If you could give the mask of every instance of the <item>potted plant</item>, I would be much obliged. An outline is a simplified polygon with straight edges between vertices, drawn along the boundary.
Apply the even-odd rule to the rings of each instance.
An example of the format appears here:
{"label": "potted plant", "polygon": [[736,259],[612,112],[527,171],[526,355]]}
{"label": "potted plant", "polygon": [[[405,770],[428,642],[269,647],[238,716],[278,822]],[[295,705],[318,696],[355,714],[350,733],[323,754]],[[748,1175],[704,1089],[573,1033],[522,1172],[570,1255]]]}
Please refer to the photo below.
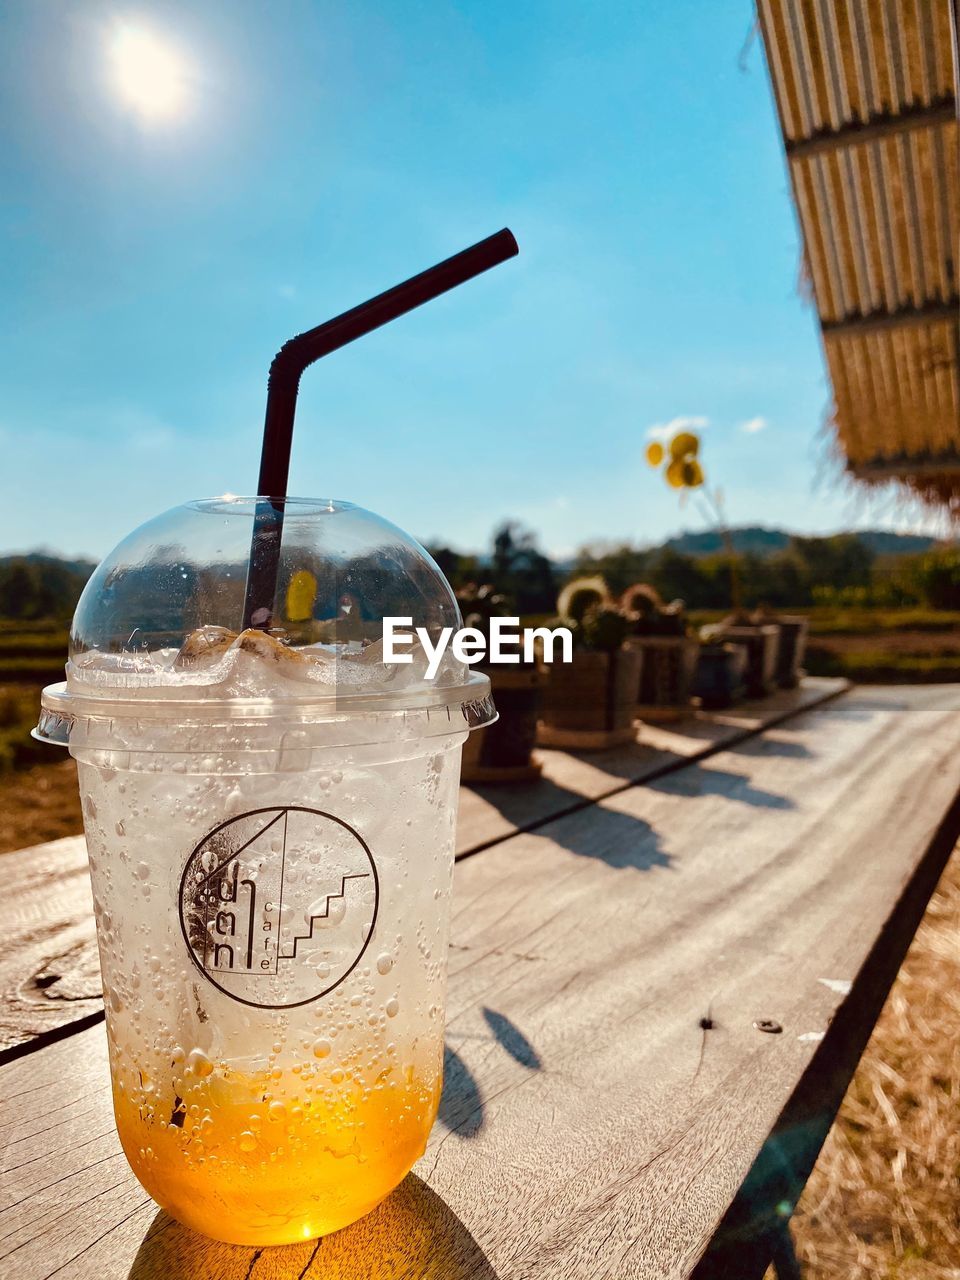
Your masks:
{"label": "potted plant", "polygon": [[549,665],[538,741],[544,746],[592,750],[624,744],[635,740],[634,720],[642,657],[641,651],[625,646],[631,623],[612,601],[602,578],[574,580],[562,593],[558,602],[559,617],[553,625],[568,626],[573,634],[573,650],[571,663],[555,662]]}
{"label": "potted plant", "polygon": [[799,683],[802,673],[802,664],[805,656],[809,625],[809,618],[805,616],[779,614],[762,606],[754,612],[753,621],[757,624],[773,624],[779,626],[779,643],[775,675],[776,683],[782,688],[795,688]]}
{"label": "potted plant", "polygon": [[746,688],[745,681],[748,653],[744,645],[728,641],[719,636],[715,627],[704,627],[701,631],[697,665],[693,686],[693,693],[704,709],[721,709],[730,707],[744,697]]}
{"label": "potted plant", "polygon": [[654,588],[647,584],[634,584],[623,593],[619,606],[631,624],[628,646],[643,652],[638,693],[637,717],[650,722],[677,721],[689,713],[692,684],[697,663],[698,641],[689,635],[685,605],[679,599],[666,606]]}
{"label": "potted plant", "polygon": [[[542,765],[532,756],[536,741],[543,679],[539,662],[525,663],[521,657],[520,663],[510,665],[484,664],[480,667],[490,678],[498,718],[494,723],[469,734],[463,748],[461,773],[462,781],[474,783],[509,783],[529,781],[539,776]],[[490,622],[493,617],[513,616],[508,600],[491,585],[470,584],[457,593],[465,626],[475,628],[486,636],[488,651]]]}
{"label": "potted plant", "polygon": [[[705,503],[710,517],[717,528],[727,553],[733,614],[717,627],[712,638],[741,643],[746,649],[746,692],[750,697],[761,697],[773,691],[777,680],[780,629],[778,625],[763,621],[758,622],[743,610],[738,555],[726,522],[721,492],[706,487],[703,468],[699,457],[700,439],[691,431],[679,431],[666,448],[658,441],[651,442],[647,450],[647,461],[654,468],[662,467],[667,484],[681,492],[682,500],[692,493]],[[725,682],[732,687],[734,658],[713,653],[705,659],[709,667],[726,666]],[[704,682],[711,685],[710,674],[705,667]]]}
{"label": "potted plant", "polygon": [[756,621],[754,617],[742,610],[738,610],[712,628],[714,638],[733,642],[744,647],[746,654],[745,684],[747,696],[753,698],[763,697],[773,692],[777,683],[777,668],[779,653],[780,628],[778,624]]}

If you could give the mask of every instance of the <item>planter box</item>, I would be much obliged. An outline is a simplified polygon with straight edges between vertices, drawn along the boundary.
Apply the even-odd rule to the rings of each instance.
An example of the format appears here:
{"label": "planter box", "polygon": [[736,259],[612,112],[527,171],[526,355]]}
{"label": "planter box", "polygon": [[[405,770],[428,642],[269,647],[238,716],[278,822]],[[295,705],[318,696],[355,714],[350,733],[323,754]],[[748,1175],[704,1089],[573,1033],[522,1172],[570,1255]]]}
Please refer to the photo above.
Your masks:
{"label": "planter box", "polygon": [[700,643],[694,638],[682,636],[657,636],[637,635],[626,640],[628,647],[643,653],[638,690],[637,717],[650,722],[666,722],[680,720],[691,712],[690,701]]}
{"label": "planter box", "polygon": [[506,783],[527,781],[539,777],[541,764],[531,758],[536,743],[539,713],[544,679],[539,667],[515,667],[491,666],[482,668],[491,680],[493,696],[499,717],[495,723],[469,734],[463,748],[461,771],[461,781],[477,783]]}
{"label": "planter box", "polygon": [[729,707],[742,699],[745,692],[745,675],[748,658],[748,651],[741,643],[704,644],[700,648],[693,692],[705,709],[720,709]]}
{"label": "planter box", "polygon": [[642,658],[639,650],[623,648],[612,653],[574,651],[572,663],[553,662],[548,668],[538,742],[544,746],[590,750],[601,749],[634,741],[636,736],[634,721]]}
{"label": "planter box", "polygon": [[803,661],[805,656],[809,626],[809,619],[804,616],[782,616],[777,618],[777,622],[780,627],[780,639],[776,672],[777,683],[783,688],[793,688],[798,685]]}
{"label": "planter box", "polygon": [[721,638],[744,646],[747,652],[746,681],[747,696],[754,698],[768,696],[776,687],[780,627],[776,624],[732,626],[724,629]]}

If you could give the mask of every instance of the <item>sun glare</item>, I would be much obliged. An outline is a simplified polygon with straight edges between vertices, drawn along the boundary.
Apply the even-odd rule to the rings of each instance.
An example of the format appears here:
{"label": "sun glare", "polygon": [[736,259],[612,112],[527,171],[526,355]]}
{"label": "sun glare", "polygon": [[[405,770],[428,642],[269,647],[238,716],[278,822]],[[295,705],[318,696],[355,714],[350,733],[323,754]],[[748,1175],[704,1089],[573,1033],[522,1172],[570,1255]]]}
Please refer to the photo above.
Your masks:
{"label": "sun glare", "polygon": [[174,118],[182,113],[187,99],[187,64],[177,49],[165,40],[142,28],[122,25],[114,34],[110,49],[114,86],[121,99],[145,119],[155,121]]}

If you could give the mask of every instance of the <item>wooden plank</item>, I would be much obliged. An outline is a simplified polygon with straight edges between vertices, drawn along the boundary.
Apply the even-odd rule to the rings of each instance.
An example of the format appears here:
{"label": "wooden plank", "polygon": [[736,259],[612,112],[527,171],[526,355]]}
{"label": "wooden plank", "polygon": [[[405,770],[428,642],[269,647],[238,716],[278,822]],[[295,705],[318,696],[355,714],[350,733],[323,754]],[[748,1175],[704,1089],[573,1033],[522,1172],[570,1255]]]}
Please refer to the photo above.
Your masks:
{"label": "wooden plank", "polygon": [[[6,896],[12,907],[0,948],[0,1059],[102,1018],[98,961],[83,837],[70,837],[3,856]],[[761,702],[743,704],[729,712],[700,715],[670,729],[643,725],[640,743],[614,751],[578,756],[555,751],[544,752],[544,777],[534,783],[508,787],[462,788],[457,847],[459,857],[486,847],[514,833],[623,789],[638,780],[664,773],[839,692],[848,686],[841,680],[807,680],[800,689],[781,692]]]}
{"label": "wooden plank", "polygon": [[550,819],[682,766],[692,760],[700,759],[847,690],[850,683],[842,679],[806,678],[796,690],[781,690],[766,699],[745,702],[724,712],[699,712],[674,725],[642,724],[637,742],[607,751],[584,753],[543,750],[538,753],[543,765],[542,777],[535,782],[508,786],[470,786],[461,789],[457,845],[458,858],[475,852],[520,831],[530,829]]}
{"label": "wooden plank", "polygon": [[84,837],[64,838],[41,846],[2,855],[6,909],[4,933],[0,946],[0,1050],[8,1051],[35,1041],[38,1045],[102,1018],[100,973]]}
{"label": "wooden plank", "polygon": [[908,106],[898,113],[884,113],[865,121],[853,121],[836,128],[827,127],[809,136],[792,139],[785,138],[785,149],[788,157],[816,155],[842,148],[868,143],[879,138],[920,129],[928,129],[939,124],[953,121],[956,114],[956,104],[952,93],[949,97],[917,106]]}
{"label": "wooden plank", "polygon": [[955,322],[960,300],[955,296],[946,302],[934,301],[917,305],[907,304],[892,312],[883,309],[869,314],[850,314],[839,320],[824,320],[821,325],[825,337],[832,338],[883,332],[892,329],[927,326],[941,322]]}
{"label": "wooden plank", "polygon": [[[862,1017],[864,983],[877,984],[869,962],[907,903],[913,913],[960,818],[960,686],[859,690],[714,756],[503,842],[458,866],[448,1013],[448,1074],[440,1120],[414,1181],[380,1211],[315,1250],[234,1250],[202,1241],[158,1214],[126,1171],[111,1133],[102,1028],[93,1028],[0,1068],[8,1210],[0,1214],[0,1270],[21,1280],[99,1280],[104,1276],[226,1278],[392,1276],[670,1280],[690,1274],[791,1102],[831,1066],[836,1040]],[[766,1035],[753,1024],[776,1019],[783,1032]]]}

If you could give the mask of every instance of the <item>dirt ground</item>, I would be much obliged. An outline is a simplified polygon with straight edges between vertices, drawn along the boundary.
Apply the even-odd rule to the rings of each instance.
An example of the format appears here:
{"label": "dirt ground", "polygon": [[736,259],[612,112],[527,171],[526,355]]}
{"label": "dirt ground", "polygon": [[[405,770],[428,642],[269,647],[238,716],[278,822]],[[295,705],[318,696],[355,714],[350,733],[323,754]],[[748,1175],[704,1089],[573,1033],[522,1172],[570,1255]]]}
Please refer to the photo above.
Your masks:
{"label": "dirt ground", "polygon": [[75,763],[68,757],[51,764],[39,764],[27,769],[0,773],[0,853],[83,832]]}
{"label": "dirt ground", "polygon": [[[818,1280],[960,1280],[960,851],[956,852],[934,896],[793,1219],[793,1234],[805,1277]],[[75,765],[70,759],[0,775],[0,852],[82,832]]]}

